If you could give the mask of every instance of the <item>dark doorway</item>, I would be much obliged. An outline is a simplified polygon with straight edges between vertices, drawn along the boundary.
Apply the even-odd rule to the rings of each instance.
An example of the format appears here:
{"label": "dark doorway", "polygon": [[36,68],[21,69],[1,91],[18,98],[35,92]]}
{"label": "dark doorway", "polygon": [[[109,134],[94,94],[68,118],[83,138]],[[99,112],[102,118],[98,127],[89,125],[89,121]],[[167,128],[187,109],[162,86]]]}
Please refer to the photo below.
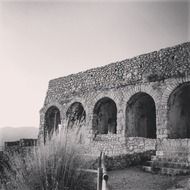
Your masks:
{"label": "dark doorway", "polygon": [[116,128],[117,124],[117,110],[115,102],[111,99],[107,97],[103,97],[105,98],[100,99],[96,104],[94,108],[93,117],[93,129],[99,134],[106,134],[110,133],[115,134],[117,130]]}
{"label": "dark doorway", "polygon": [[71,128],[75,125],[77,125],[81,126],[80,124],[84,122],[86,118],[86,113],[81,103],[80,102],[76,102],[72,104],[68,109],[66,113],[67,120],[68,122],[68,126],[66,127]]}
{"label": "dark doorway", "polygon": [[169,134],[169,138],[190,138],[190,84],[183,84],[174,90],[171,94],[169,98],[168,105],[168,128],[170,132]]}
{"label": "dark doorway", "polygon": [[152,97],[149,95],[145,93],[138,93],[132,96],[127,104],[126,113],[126,135],[129,137],[139,137],[152,138],[156,138],[156,114],[155,103]]}
{"label": "dark doorway", "polygon": [[47,135],[50,137],[54,134],[53,133],[57,131],[58,129],[59,124],[61,124],[60,112],[58,108],[54,106],[50,107],[47,111],[45,115],[45,139]]}

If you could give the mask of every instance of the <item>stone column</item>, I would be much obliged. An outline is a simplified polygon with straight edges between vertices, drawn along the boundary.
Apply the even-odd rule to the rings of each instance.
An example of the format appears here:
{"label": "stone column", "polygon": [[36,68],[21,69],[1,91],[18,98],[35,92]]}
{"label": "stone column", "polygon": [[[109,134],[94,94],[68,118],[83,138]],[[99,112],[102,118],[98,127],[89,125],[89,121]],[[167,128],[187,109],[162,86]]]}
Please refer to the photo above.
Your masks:
{"label": "stone column", "polygon": [[169,134],[169,130],[167,128],[167,105],[159,105],[157,111],[157,138],[162,139],[167,138]]}
{"label": "stone column", "polygon": [[123,108],[118,108],[117,113],[117,134],[119,134],[123,136],[124,134],[125,136],[125,116]]}
{"label": "stone column", "polygon": [[45,129],[44,131],[45,123],[45,113],[42,111],[44,110],[40,110],[40,123],[38,137],[38,144],[40,144],[44,143],[44,137]]}

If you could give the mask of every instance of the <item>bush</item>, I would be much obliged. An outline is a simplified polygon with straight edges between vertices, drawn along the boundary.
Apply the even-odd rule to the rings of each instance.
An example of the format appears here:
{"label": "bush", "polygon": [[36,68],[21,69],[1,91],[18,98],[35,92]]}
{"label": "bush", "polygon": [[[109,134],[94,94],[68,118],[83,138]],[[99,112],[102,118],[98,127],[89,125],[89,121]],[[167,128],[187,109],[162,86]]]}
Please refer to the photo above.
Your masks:
{"label": "bush", "polygon": [[127,168],[131,166],[135,166],[140,165],[147,161],[151,159],[151,155],[154,155],[155,153],[155,151],[154,150],[150,150],[148,151],[142,152],[130,154],[120,155],[111,157],[107,156],[106,157],[106,166],[107,170],[109,170],[122,169]]}
{"label": "bush", "polygon": [[78,131],[72,130],[60,132],[60,133],[56,135],[54,134],[51,140],[47,140],[45,145],[41,145],[38,147],[34,148],[31,152],[27,152],[24,157],[23,154],[17,153],[9,154],[11,170],[7,170],[8,183],[7,184],[7,190],[46,190],[93,190],[95,185],[93,181],[93,176],[81,170],[89,167],[83,156],[80,154],[81,146],[78,142],[79,142],[79,136]]}
{"label": "bush", "polygon": [[3,183],[4,183],[6,178],[6,171],[9,170],[11,166],[10,166],[8,157],[2,152],[0,152],[0,186],[2,182]]}

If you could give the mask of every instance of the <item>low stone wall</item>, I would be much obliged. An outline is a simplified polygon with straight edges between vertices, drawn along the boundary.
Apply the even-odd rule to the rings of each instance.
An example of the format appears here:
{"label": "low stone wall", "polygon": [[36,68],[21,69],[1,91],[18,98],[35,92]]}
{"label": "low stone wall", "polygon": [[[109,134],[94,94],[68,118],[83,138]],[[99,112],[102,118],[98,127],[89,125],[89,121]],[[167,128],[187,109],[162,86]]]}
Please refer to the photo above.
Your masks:
{"label": "low stone wall", "polygon": [[127,138],[120,135],[113,134],[109,134],[107,135],[99,135],[88,145],[85,153],[97,155],[97,156],[101,153],[99,152],[103,152],[108,156],[116,156],[128,154],[140,153],[145,152],[151,150],[156,150],[156,139],[149,139],[141,137],[129,137]]}
{"label": "low stone wall", "polygon": [[144,152],[150,150],[155,150],[156,148],[156,141],[158,140],[154,139],[150,139],[141,137],[129,137],[127,138],[126,139],[126,148],[127,152],[125,153],[129,153]]}
{"label": "low stone wall", "polygon": [[17,141],[9,141],[4,143],[5,147],[4,145],[4,149],[14,148],[19,147],[17,148],[22,147],[28,147],[37,146],[37,139],[21,139]]}
{"label": "low stone wall", "polygon": [[157,148],[156,155],[159,157],[161,157],[172,161],[173,160],[177,161],[190,162],[190,139],[158,139],[157,142]]}
{"label": "low stone wall", "polygon": [[17,141],[4,142],[6,143],[4,143],[5,145],[3,149],[5,149],[2,151],[7,152],[8,152],[12,154],[16,153],[20,153],[24,155],[26,155],[28,152],[32,152],[37,145],[37,139],[21,139]]}

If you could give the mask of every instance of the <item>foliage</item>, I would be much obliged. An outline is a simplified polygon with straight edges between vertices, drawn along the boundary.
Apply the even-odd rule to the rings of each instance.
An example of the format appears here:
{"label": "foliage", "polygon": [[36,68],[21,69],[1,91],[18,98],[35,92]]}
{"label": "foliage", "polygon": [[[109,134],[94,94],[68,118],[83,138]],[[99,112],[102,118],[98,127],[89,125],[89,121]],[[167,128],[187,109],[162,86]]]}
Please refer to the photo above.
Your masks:
{"label": "foliage", "polygon": [[6,171],[11,167],[9,163],[8,158],[5,154],[2,153],[4,152],[0,152],[0,184],[4,182],[6,175]]}
{"label": "foliage", "polygon": [[11,190],[15,189],[20,190],[80,190],[92,190],[94,185],[93,180],[93,176],[88,173],[83,171],[82,169],[88,168],[88,165],[83,156],[80,154],[81,146],[78,142],[80,138],[79,135],[78,130],[76,131],[77,126],[68,131],[68,129],[60,132],[59,134],[54,134],[51,138],[51,140],[47,140],[45,145],[41,145],[37,147],[30,152],[26,151],[25,155],[15,152],[10,158],[11,167],[11,171],[7,172],[7,176],[9,179],[9,183],[7,183],[7,190]]}

